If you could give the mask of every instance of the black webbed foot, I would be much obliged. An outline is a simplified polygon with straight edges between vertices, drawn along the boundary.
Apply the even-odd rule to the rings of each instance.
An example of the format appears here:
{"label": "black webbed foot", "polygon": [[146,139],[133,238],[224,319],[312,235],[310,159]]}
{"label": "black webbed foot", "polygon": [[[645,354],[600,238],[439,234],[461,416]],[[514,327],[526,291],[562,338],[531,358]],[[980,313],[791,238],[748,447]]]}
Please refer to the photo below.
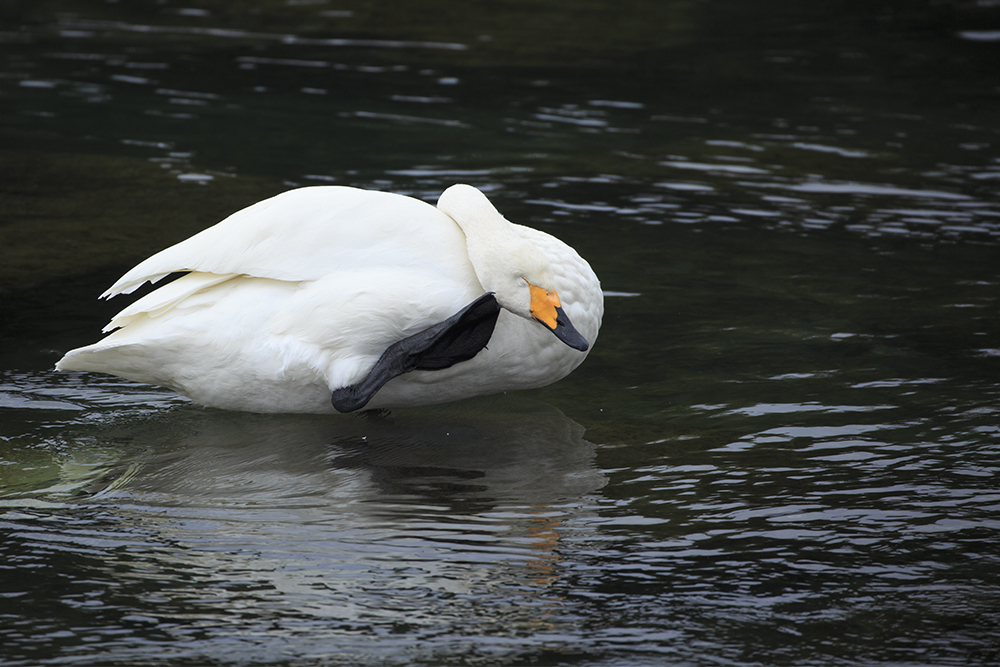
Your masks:
{"label": "black webbed foot", "polygon": [[493,293],[486,293],[449,318],[418,333],[396,342],[388,347],[365,378],[356,384],[334,390],[331,397],[332,405],[340,412],[350,412],[363,408],[381,387],[395,377],[416,370],[440,370],[472,358],[487,345],[492,335],[500,309]]}

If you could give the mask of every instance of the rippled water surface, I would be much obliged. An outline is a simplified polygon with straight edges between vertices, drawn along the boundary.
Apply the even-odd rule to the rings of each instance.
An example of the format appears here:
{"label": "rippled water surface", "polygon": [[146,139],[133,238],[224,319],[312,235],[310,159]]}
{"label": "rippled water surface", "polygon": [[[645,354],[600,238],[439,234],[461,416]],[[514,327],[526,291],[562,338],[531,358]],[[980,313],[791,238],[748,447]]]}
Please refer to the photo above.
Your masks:
{"label": "rippled water surface", "polygon": [[[982,665],[1000,663],[1000,249],[1000,11],[995,2],[753,3],[646,2],[505,4],[293,1],[234,4],[205,2],[43,2],[0,10],[0,665],[830,665]],[[165,390],[102,376],[51,371],[61,352],[92,341],[120,304],[95,298],[135,262],[257,200],[294,186],[336,183],[396,191],[431,200],[454,181],[481,186],[509,218],[559,235],[591,261],[605,288],[607,316],[592,355],[572,376],[545,389],[428,408],[338,418],[257,415],[204,410]]]}

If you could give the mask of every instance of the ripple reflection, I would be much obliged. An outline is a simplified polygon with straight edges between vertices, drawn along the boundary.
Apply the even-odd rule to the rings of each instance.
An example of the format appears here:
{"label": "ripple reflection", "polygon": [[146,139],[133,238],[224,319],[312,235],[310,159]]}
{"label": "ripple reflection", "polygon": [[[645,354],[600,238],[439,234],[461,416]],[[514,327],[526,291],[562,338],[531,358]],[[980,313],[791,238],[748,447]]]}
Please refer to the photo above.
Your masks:
{"label": "ripple reflection", "polygon": [[[258,657],[262,648],[240,638],[267,633],[266,650],[302,657],[316,651],[329,654],[333,642],[343,654],[400,656],[399,641],[365,644],[374,631],[410,638],[429,656],[439,641],[453,649],[455,635],[512,635],[554,630],[561,567],[560,544],[578,514],[592,511],[583,498],[602,487],[606,476],[594,467],[594,446],[582,438],[584,429],[551,406],[529,400],[503,397],[430,409],[373,414],[342,419],[228,413],[181,407],[131,428],[128,441],[68,513],[48,514],[43,507],[13,506],[0,517],[4,558],[41,564],[58,560],[75,585],[67,591],[50,591],[29,575],[9,591],[22,601],[18,618],[52,618],[56,628],[72,623],[74,632],[47,637],[64,658],[83,654],[98,635],[118,633],[106,650],[118,661],[151,657],[151,643],[169,639],[179,656]],[[30,656],[37,647],[34,637],[7,633],[12,650]],[[93,621],[69,620],[65,608],[84,604]],[[110,597],[101,593],[113,570],[118,593]],[[294,648],[282,642],[300,636]]]}

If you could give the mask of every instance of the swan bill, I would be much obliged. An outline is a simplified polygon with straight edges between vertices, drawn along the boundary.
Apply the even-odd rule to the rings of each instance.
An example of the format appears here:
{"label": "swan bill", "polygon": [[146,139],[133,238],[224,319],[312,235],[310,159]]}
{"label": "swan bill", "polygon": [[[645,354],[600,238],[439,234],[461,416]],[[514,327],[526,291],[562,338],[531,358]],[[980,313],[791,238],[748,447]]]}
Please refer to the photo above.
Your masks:
{"label": "swan bill", "polygon": [[572,324],[561,306],[561,302],[557,292],[553,290],[545,290],[528,282],[531,296],[531,304],[530,309],[532,317],[555,334],[557,338],[570,347],[580,351],[586,351],[589,347],[589,343]]}
{"label": "swan bill", "polygon": [[398,341],[387,348],[368,374],[358,383],[333,390],[330,403],[340,413],[352,412],[363,408],[386,383],[397,376],[416,370],[441,370],[472,358],[487,346],[493,332],[501,309],[492,292],[480,297],[449,318],[418,333]]}
{"label": "swan bill", "polygon": [[555,327],[549,327],[546,323],[542,322],[544,326],[554,333],[556,337],[568,346],[581,352],[586,351],[589,347],[589,343],[572,324],[562,308],[557,306],[556,310],[556,323]]}

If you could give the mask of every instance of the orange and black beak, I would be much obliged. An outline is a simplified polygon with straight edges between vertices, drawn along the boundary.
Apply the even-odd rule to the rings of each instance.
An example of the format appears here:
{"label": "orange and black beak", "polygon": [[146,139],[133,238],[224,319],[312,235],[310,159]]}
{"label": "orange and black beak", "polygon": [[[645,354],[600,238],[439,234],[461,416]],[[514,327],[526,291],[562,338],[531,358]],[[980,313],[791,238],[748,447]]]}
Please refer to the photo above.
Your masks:
{"label": "orange and black beak", "polygon": [[529,283],[531,298],[531,304],[530,309],[532,317],[555,334],[557,338],[570,347],[580,351],[586,351],[589,347],[589,343],[572,324],[562,308],[558,294],[554,291],[548,291]]}

